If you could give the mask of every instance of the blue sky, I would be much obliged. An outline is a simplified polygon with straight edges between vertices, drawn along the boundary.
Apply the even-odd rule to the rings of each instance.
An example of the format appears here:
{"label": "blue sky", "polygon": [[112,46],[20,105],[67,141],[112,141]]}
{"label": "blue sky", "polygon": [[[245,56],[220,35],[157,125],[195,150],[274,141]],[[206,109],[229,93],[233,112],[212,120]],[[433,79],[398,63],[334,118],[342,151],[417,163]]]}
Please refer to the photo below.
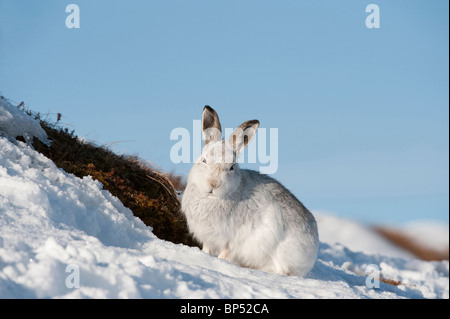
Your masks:
{"label": "blue sky", "polygon": [[[191,164],[173,164],[169,155],[174,142],[169,137],[173,128],[182,127],[192,130],[192,120],[200,119],[203,106],[208,103],[218,111],[223,127],[236,127],[245,120],[259,119],[263,128],[278,128],[279,141],[278,170],[273,176],[280,180],[311,210],[325,210],[341,216],[377,223],[398,223],[415,219],[435,219],[448,222],[449,200],[449,42],[448,1],[255,1],[78,1],[46,0],[38,1],[0,0],[0,93],[14,101],[23,101],[35,111],[63,115],[62,122],[78,135],[127,154],[138,155],[164,170],[186,175]],[[365,7],[372,2],[380,7],[380,29],[367,29]],[[80,29],[66,29],[66,5],[76,3],[80,9]],[[256,170],[259,164],[244,164]]]}

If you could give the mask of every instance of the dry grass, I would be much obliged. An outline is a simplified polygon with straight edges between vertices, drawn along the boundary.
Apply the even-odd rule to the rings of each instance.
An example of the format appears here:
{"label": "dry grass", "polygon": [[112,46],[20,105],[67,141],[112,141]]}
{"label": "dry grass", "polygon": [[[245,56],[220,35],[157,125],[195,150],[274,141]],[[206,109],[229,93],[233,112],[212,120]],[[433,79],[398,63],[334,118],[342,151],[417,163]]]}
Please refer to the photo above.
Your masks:
{"label": "dry grass", "polygon": [[445,250],[435,250],[421,245],[415,241],[410,237],[396,230],[378,226],[373,228],[380,234],[389,240],[396,245],[406,250],[422,260],[432,261],[447,260],[449,259],[449,252],[448,248]]}
{"label": "dry grass", "polygon": [[400,281],[386,278],[381,277],[380,280],[382,282],[389,285],[396,286],[400,285],[401,283]]}
{"label": "dry grass", "polygon": [[74,134],[66,129],[58,128],[44,121],[40,121],[42,126],[52,141],[50,148],[36,139],[33,144],[36,150],[42,153],[49,158],[59,167],[65,171],[80,177],[89,175],[102,183],[104,188],[116,197],[147,225],[153,227],[153,233],[161,239],[193,246],[198,246],[189,233],[184,217],[181,213],[181,206],[176,195],[176,190],[183,187],[182,178],[171,174],[165,175],[151,167],[135,156],[124,156],[118,155],[106,148],[80,141]]}

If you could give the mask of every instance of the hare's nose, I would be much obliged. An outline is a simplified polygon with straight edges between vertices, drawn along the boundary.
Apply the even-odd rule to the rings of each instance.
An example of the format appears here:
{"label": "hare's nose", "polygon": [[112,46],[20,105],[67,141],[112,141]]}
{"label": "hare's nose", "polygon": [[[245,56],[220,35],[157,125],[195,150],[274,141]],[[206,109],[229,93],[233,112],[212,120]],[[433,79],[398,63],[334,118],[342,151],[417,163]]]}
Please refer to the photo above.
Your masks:
{"label": "hare's nose", "polygon": [[212,179],[208,181],[210,182],[209,183],[212,188],[215,189],[219,187],[221,183],[216,179]]}

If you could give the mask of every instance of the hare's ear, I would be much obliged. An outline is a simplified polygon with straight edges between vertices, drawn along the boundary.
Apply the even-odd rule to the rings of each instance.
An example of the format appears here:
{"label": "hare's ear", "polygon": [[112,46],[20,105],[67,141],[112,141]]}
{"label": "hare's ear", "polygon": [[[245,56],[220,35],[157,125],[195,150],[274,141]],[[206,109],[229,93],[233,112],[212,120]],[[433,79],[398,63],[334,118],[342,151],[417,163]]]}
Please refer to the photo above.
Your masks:
{"label": "hare's ear", "polygon": [[238,154],[247,146],[254,136],[259,125],[260,124],[258,120],[251,120],[245,122],[238,127],[232,134],[229,139],[229,142],[233,148],[236,154]]}
{"label": "hare's ear", "polygon": [[222,135],[221,126],[218,115],[214,109],[207,105],[203,108],[202,121],[202,128],[204,140],[205,145],[212,141],[219,141],[222,139]]}

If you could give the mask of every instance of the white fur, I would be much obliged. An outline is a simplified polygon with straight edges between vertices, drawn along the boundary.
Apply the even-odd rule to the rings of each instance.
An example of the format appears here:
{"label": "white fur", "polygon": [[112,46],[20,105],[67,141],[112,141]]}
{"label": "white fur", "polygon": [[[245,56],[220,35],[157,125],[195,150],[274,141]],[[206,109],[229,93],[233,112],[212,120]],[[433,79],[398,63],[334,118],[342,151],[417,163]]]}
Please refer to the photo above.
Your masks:
{"label": "white fur", "polygon": [[[313,266],[317,257],[319,239],[315,220],[312,214],[297,200],[295,196],[274,179],[251,170],[240,170],[233,152],[233,147],[227,142],[217,139],[205,145],[201,156],[194,164],[189,174],[186,188],[182,200],[182,210],[186,217],[189,228],[195,238],[203,244],[203,250],[211,255],[218,256],[238,265],[284,275],[305,275]],[[223,160],[231,157],[232,161]],[[215,187],[211,186],[212,179]]]}

